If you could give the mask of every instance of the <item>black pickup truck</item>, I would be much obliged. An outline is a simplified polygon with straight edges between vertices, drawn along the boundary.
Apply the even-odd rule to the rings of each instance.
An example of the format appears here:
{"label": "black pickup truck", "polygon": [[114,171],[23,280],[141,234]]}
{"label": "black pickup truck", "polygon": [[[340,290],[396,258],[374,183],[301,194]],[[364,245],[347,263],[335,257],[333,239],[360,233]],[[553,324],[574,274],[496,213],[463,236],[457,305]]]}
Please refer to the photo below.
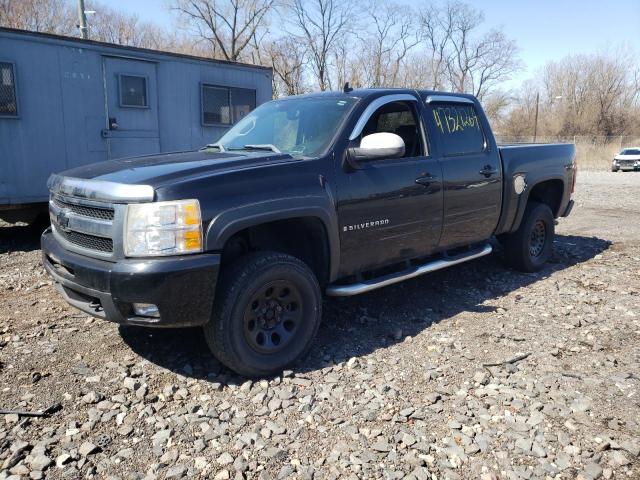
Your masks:
{"label": "black pickup truck", "polygon": [[98,163],[54,175],[49,179],[51,228],[42,235],[43,264],[67,301],[84,312],[121,324],[155,327],[202,326],[208,345],[221,362],[243,375],[258,376],[277,372],[303,355],[310,347],[321,320],[322,296],[352,296],[491,253],[489,241],[494,235],[504,247],[506,259],[514,268],[530,272],[540,269],[552,253],[555,218],[569,215],[576,175],[575,148],[569,144],[498,146],[479,102],[473,96],[404,89],[365,89],[290,97],[266,103],[246,116],[217,141],[198,151],[155,155]]}

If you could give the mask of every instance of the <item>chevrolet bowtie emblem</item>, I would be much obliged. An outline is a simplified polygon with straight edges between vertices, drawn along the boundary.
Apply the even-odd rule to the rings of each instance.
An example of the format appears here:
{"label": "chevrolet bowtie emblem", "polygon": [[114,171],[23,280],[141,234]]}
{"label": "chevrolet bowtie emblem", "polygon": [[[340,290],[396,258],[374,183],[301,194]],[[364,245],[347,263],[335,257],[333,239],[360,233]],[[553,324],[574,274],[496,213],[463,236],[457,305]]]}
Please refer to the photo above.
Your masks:
{"label": "chevrolet bowtie emblem", "polygon": [[58,224],[63,230],[67,230],[69,222],[69,219],[67,215],[67,211],[66,210],[62,210],[57,213],[56,220]]}

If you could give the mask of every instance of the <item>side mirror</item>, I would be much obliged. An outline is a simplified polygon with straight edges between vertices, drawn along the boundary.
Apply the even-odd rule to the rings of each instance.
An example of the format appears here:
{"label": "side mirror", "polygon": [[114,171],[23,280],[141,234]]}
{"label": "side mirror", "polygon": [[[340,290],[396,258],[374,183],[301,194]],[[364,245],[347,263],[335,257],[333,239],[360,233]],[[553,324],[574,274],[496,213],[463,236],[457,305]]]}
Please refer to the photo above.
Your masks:
{"label": "side mirror", "polygon": [[403,156],[405,152],[405,145],[403,139],[399,136],[393,133],[383,132],[367,135],[361,139],[360,147],[353,147],[349,148],[349,155],[354,162],[363,162],[382,159],[388,159],[399,158]]}

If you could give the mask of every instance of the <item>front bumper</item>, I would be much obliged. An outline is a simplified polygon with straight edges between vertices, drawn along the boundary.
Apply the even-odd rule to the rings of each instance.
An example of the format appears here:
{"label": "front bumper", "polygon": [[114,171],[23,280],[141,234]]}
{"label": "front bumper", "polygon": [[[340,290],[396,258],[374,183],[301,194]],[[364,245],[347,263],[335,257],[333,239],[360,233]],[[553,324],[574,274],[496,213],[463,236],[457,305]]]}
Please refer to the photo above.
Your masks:
{"label": "front bumper", "polygon": [[620,170],[625,171],[636,171],[640,170],[640,162],[629,163],[625,163],[615,162],[612,165],[612,169]]}
{"label": "front bumper", "polygon": [[[69,304],[93,316],[121,324],[163,327],[182,327],[203,325],[210,320],[220,263],[220,254],[203,254],[147,259],[127,259],[113,262],[91,258],[64,249],[54,238],[51,229],[46,229],[41,239],[43,265],[54,280],[58,289]],[[145,303],[158,305],[159,318],[135,316],[132,303]]]}

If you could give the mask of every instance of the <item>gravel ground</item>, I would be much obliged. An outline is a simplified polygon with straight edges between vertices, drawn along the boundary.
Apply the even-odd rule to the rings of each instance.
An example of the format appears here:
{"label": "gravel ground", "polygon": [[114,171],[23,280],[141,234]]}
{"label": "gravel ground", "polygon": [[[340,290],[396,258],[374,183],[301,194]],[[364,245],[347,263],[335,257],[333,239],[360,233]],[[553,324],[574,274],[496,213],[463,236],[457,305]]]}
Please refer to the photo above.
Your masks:
{"label": "gravel ground", "polygon": [[308,358],[282,376],[253,382],[240,378],[219,365],[208,352],[198,330],[120,330],[114,325],[89,318],[63,303],[40,265],[37,234],[25,227],[0,226],[0,408],[33,412],[50,409],[47,418],[0,414],[0,478],[382,478],[449,479],[640,478],[640,241],[640,174],[580,172],[573,216],[560,222],[553,262],[539,274],[522,274],[506,269],[498,252],[476,261],[352,299],[327,301],[319,338]]}

